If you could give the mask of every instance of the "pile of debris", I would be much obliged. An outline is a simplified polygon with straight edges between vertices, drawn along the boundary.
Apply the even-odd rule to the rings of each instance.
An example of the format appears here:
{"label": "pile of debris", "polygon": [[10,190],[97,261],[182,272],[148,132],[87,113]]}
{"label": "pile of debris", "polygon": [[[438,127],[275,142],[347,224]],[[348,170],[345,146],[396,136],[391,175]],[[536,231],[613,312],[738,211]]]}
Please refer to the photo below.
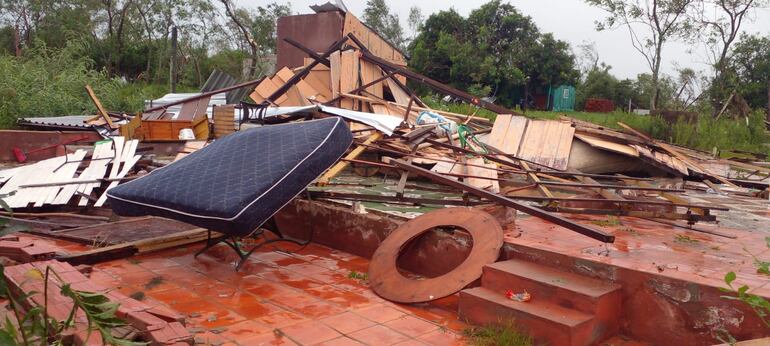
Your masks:
{"label": "pile of debris", "polygon": [[[280,42],[303,54],[301,66],[283,66],[273,75],[239,84],[216,73],[197,94],[168,96],[148,104],[144,112],[134,115],[104,111],[94,91],[86,87],[100,114],[74,122],[70,119],[23,119],[20,124],[38,129],[55,127],[79,131],[95,131],[105,139],[95,141],[90,137],[56,143],[63,153],[51,152],[48,158],[0,171],[0,194],[7,207],[18,213],[7,217],[31,225],[30,233],[94,245],[95,249],[79,254],[56,254],[10,237],[0,241],[0,254],[28,264],[7,275],[21,291],[27,290],[17,276],[35,268],[43,272],[48,265],[61,266],[59,262],[34,262],[56,258],[73,264],[90,263],[206,240],[210,247],[219,234],[167,220],[169,224],[149,230],[147,218],[116,221],[109,216],[107,192],[125,182],[134,180],[173,162],[183,162],[215,142],[242,130],[330,117],[344,118],[355,139],[350,149],[310,185],[297,187],[305,192],[296,197],[329,201],[375,202],[446,207],[491,204],[518,210],[607,244],[616,239],[611,232],[567,218],[559,214],[632,216],[729,238],[733,235],[693,227],[696,222],[717,222],[716,212],[726,208],[691,202],[687,195],[690,190],[768,199],[770,166],[767,162],[728,160],[661,141],[621,123],[622,132],[564,116],[557,120],[535,120],[410,70],[400,52],[350,14],[345,13],[342,35],[321,52],[287,36]],[[140,324],[139,331],[152,331],[143,339],[166,343],[186,340],[188,336],[178,332],[177,318],[138,307],[130,311],[117,311]],[[494,121],[478,116],[437,110],[424,103],[408,85],[419,85],[468,104],[472,110],[485,109],[498,115]],[[395,184],[388,185],[386,194],[356,191],[341,175],[351,171],[361,176],[396,175]],[[480,266],[494,261],[502,243],[502,229],[497,225],[474,269],[461,275],[459,288],[446,290],[449,295],[480,276]],[[428,180],[457,197],[427,198],[407,193],[420,180]],[[124,239],[117,232],[106,235],[88,227],[106,222],[118,229],[124,225],[134,231]],[[394,242],[374,257],[393,259],[403,244]],[[389,267],[371,281],[392,287],[395,281],[385,280],[395,273]],[[54,232],[35,232],[33,226],[40,223],[59,229]],[[412,302],[440,298],[428,295],[418,298],[391,299]],[[492,221],[468,217],[473,227]],[[95,289],[77,274],[82,289]],[[465,213],[446,213],[446,223]],[[110,299],[126,303],[125,297],[110,293]],[[427,225],[413,226],[415,232],[428,230]],[[69,221],[53,220],[45,216],[63,217]],[[18,148],[19,162],[26,151]],[[72,219],[86,222],[72,226]],[[85,147],[72,142],[94,143]],[[252,101],[240,101],[247,93]],[[336,10],[319,9],[321,14]],[[67,266],[64,273],[75,273]],[[41,302],[29,301],[29,307]]]}

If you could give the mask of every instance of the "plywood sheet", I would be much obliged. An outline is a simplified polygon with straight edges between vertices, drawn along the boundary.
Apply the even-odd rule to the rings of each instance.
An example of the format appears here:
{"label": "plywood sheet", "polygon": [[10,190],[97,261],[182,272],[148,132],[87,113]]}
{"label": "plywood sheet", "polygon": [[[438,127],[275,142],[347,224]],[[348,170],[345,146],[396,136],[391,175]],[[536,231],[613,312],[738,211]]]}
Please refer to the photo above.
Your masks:
{"label": "plywood sheet", "polygon": [[584,142],[595,148],[601,149],[629,156],[635,157],[639,157],[639,151],[636,149],[628,145],[609,141],[599,138],[582,134],[575,134],[575,137]]}
{"label": "plywood sheet", "polygon": [[566,170],[569,159],[569,155],[574,136],[575,130],[570,123],[557,121],[547,121],[536,120],[529,121],[518,152],[518,157],[529,161],[560,170]]}
{"label": "plywood sheet", "polygon": [[[383,76],[382,71],[379,67],[366,61],[360,60],[361,80],[361,84],[365,85],[374,81]],[[381,99],[383,96],[383,82],[379,82],[365,89],[369,93]]]}
{"label": "plywood sheet", "polygon": [[[348,51],[342,52],[341,56],[340,81],[340,89],[341,93],[347,93],[355,89],[359,86],[359,60],[355,51],[350,50]],[[348,99],[342,99],[341,108],[356,110],[358,103]]]}
{"label": "plywood sheet", "polygon": [[408,93],[399,86],[396,82],[389,78],[386,80],[388,87],[395,99],[396,103],[403,105],[408,105],[411,99]]}
{"label": "plywood sheet", "polygon": [[313,70],[303,80],[310,85],[319,93],[318,97],[321,102],[326,102],[332,99],[332,93],[330,79],[330,73],[328,70],[324,71],[317,71]]}
{"label": "plywood sheet", "polygon": [[[482,177],[480,178],[468,178],[466,182],[470,185],[496,193],[500,193],[499,181],[492,179],[497,179],[498,177],[495,164],[491,162],[485,162],[484,158],[478,157],[467,159],[468,166],[466,166],[467,175]],[[491,169],[486,169],[482,167],[486,167]],[[488,178],[490,179],[483,179]]]}
{"label": "plywood sheet", "polygon": [[521,143],[528,124],[528,119],[522,116],[515,116],[507,114],[499,114],[496,119],[491,133],[488,142],[492,146],[508,154],[514,155],[518,155]]}
{"label": "plywood sheet", "polygon": [[[280,87],[281,83],[276,84],[274,80],[270,78],[266,78],[259,84],[258,84],[254,92],[250,96],[254,102],[258,103],[262,103],[276,91]],[[276,100],[276,103],[280,104],[286,101],[287,97],[285,94]]]}
{"label": "plywood sheet", "polygon": [[329,58],[331,66],[330,69],[330,80],[331,84],[332,98],[338,98],[340,95],[340,85],[341,63],[341,55],[339,51],[338,51],[331,54]]}

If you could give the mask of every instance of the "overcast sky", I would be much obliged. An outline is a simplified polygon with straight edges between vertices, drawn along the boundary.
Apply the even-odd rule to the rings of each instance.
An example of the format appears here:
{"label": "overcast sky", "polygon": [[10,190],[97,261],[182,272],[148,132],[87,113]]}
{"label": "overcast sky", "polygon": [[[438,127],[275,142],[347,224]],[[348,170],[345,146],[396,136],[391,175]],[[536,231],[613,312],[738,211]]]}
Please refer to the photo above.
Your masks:
{"label": "overcast sky", "polygon": [[[542,32],[552,32],[556,38],[567,41],[575,48],[583,42],[595,42],[600,56],[600,60],[612,66],[612,72],[619,78],[634,78],[638,73],[649,72],[644,59],[631,45],[628,31],[624,29],[596,32],[594,22],[605,17],[607,12],[586,5],[583,0],[512,0],[508,1],[526,15],[531,16]],[[385,0],[391,9],[399,15],[403,27],[408,31],[406,21],[411,6],[419,6],[427,19],[428,14],[454,7],[461,15],[466,16],[474,9],[479,7],[488,1],[469,1],[465,0],[445,1]],[[663,72],[674,73],[676,65],[701,70],[707,69],[705,55],[695,47],[679,42],[671,42],[664,49]],[[745,31],[765,35],[770,35],[770,10],[762,9],[752,14],[751,21],[744,25]],[[293,13],[311,13],[310,5],[324,3],[328,0],[290,0]],[[366,0],[346,0],[345,3],[349,10],[360,18],[366,5]],[[236,0],[243,6],[254,7],[272,2],[272,0]],[[687,52],[695,49],[693,55]]]}

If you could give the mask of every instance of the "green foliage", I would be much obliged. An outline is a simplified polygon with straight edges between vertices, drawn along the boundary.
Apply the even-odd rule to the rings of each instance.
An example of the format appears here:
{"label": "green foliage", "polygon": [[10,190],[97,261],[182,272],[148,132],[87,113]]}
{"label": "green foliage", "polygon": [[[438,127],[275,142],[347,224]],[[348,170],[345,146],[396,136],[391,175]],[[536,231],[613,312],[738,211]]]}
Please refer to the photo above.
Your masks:
{"label": "green foliage", "polygon": [[732,58],[730,61],[732,74],[734,73],[733,87],[737,88],[738,93],[744,98],[750,107],[755,108],[761,108],[766,106],[768,101],[768,84],[770,80],[770,36],[743,35],[740,41],[735,44]]}
{"label": "green foliage", "polygon": [[483,96],[496,96],[499,103],[509,106],[517,104],[524,95],[525,85],[528,77],[530,91],[545,89],[550,85],[576,84],[578,77],[574,59],[568,43],[557,40],[550,34],[541,34],[531,18],[522,14],[512,5],[493,0],[472,11],[467,18],[463,18],[453,9],[432,14],[421,27],[419,34],[410,45],[410,67],[423,74],[461,89],[472,89],[486,92]]}
{"label": "green foliage", "polygon": [[400,24],[399,17],[396,13],[392,13],[384,0],[368,0],[363,16],[363,21],[386,39],[390,43],[401,49],[404,48],[405,39],[403,29]]}
{"label": "green foliage", "polygon": [[496,346],[500,345],[513,346],[530,346],[534,345],[534,341],[532,337],[520,331],[512,319],[503,322],[479,328],[474,327],[466,329],[464,333],[469,344],[475,346]]}
{"label": "green foliage", "polygon": [[111,334],[112,329],[125,326],[125,322],[115,316],[120,304],[112,302],[102,294],[75,290],[68,284],[61,285],[60,292],[63,296],[72,299],[73,306],[66,321],[57,321],[47,316],[48,302],[46,298],[44,305],[25,309],[20,302],[29,301],[33,295],[42,294],[47,297],[51,275],[56,277],[59,282],[64,282],[57,273],[49,268],[43,273],[36,269],[32,269],[26,275],[32,279],[44,280],[44,292],[29,291],[18,294],[9,289],[7,276],[5,276],[4,267],[0,265],[0,298],[7,299],[9,307],[13,316],[18,323],[14,323],[7,315],[0,329],[0,344],[9,346],[38,344],[43,345],[62,345],[61,337],[66,329],[71,328],[75,323],[75,317],[78,310],[82,311],[86,317],[88,330],[99,332],[105,344],[121,346],[137,346],[146,344],[116,337]]}
{"label": "green foliage", "polygon": [[106,108],[110,110],[133,112],[140,110],[143,105],[143,100],[162,95],[165,90],[157,86],[147,86],[140,84],[127,84],[117,79],[110,78],[104,73],[93,69],[92,61],[84,57],[83,51],[88,47],[73,41],[65,47],[60,49],[39,46],[21,58],[0,54],[0,93],[0,127],[5,128],[13,126],[19,117],[66,115],[95,114],[96,110],[84,89],[86,84],[91,85]]}
{"label": "green foliage", "polygon": [[[725,274],[724,281],[727,287],[720,290],[730,294],[721,297],[725,299],[739,301],[748,305],[753,310],[769,330],[770,328],[770,319],[767,318],[770,316],[770,302],[764,298],[751,293],[750,287],[746,285],[742,285],[738,287],[734,283],[737,278],[736,273],[731,271]],[[749,255],[753,258],[756,269],[759,274],[770,275],[770,262],[764,261],[760,259],[756,255],[749,252]],[[767,248],[770,249],[770,237],[766,237],[765,240]],[[770,282],[768,280],[763,286]],[[727,335],[730,340],[732,337]],[[744,248],[744,251],[749,251]]]}
{"label": "green foliage", "polygon": [[369,273],[360,273],[356,271],[352,271],[348,274],[348,278],[362,281],[366,281],[369,279],[368,274]]}

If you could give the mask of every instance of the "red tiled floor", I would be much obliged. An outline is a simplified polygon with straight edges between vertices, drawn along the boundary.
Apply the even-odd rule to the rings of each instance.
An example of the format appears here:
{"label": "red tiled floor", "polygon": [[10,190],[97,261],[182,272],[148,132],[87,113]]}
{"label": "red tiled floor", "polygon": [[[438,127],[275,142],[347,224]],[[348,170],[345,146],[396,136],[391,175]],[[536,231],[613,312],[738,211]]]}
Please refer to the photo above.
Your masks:
{"label": "red tiled floor", "polygon": [[338,338],[338,337],[343,336],[338,332],[324,324],[317,321],[308,321],[280,329],[284,334],[293,340],[301,344],[310,345]]}
{"label": "red tiled floor", "polygon": [[271,281],[281,283],[299,289],[306,289],[320,286],[323,284],[304,275],[281,268],[275,268],[257,275]]}
{"label": "red tiled floor", "polygon": [[381,305],[377,305],[355,310],[354,311],[355,313],[377,323],[382,323],[397,319],[398,318],[405,315],[405,313],[396,309],[387,306]]}
{"label": "red tiled floor", "polygon": [[300,315],[286,310],[282,310],[260,317],[254,319],[257,321],[271,326],[274,328],[279,328],[289,326],[303,321],[308,319]]}
{"label": "red tiled floor", "polygon": [[291,346],[292,345],[297,345],[287,337],[284,336],[279,333],[272,332],[268,332],[254,337],[236,340],[239,345],[248,346],[275,345]]}
{"label": "red tiled floor", "polygon": [[410,339],[396,344],[393,346],[425,346],[426,344],[417,340],[413,339]]}
{"label": "red tiled floor", "polygon": [[384,323],[384,325],[400,332],[401,333],[411,337],[416,337],[438,329],[436,325],[417,318],[409,315],[405,315],[397,319]]}
{"label": "red tiled floor", "polygon": [[341,289],[331,285],[327,285],[305,290],[309,294],[315,296],[326,301],[332,302],[340,306],[347,307],[362,307],[371,304],[370,300],[361,295]]}
{"label": "red tiled floor", "polygon": [[322,322],[343,334],[348,334],[363,329],[373,326],[376,323],[350,312],[345,312],[340,314],[324,318],[320,320]]}
{"label": "red tiled floor", "polygon": [[463,337],[460,335],[451,331],[443,330],[439,329],[418,337],[417,339],[431,345],[464,345]]}
{"label": "red tiled floor", "polygon": [[350,336],[349,337],[370,345],[392,345],[409,339],[410,338],[382,325],[375,325],[375,326],[368,328],[347,335]]}
{"label": "red tiled floor", "polygon": [[352,346],[363,345],[362,343],[354,340],[344,336],[339,338],[338,338],[320,343],[314,345],[319,346]]}
{"label": "red tiled floor", "polygon": [[228,340],[242,340],[255,337],[264,334],[268,332],[272,332],[273,328],[264,324],[249,320],[245,320],[223,328],[219,335]]}
{"label": "red tiled floor", "polygon": [[[379,297],[370,290],[366,282],[348,277],[351,271],[366,272],[369,260],[312,244],[298,253],[289,254],[261,249],[238,273],[234,270],[232,254],[228,248],[218,248],[197,258],[192,256],[198,246],[173,250],[100,264],[95,267],[95,279],[128,294],[141,292],[145,300],[159,306],[167,306],[186,317],[188,329],[195,333],[198,342],[216,345],[292,345],[296,344],[309,345],[320,343],[324,345],[383,345],[419,341],[413,335],[426,340],[451,340],[455,334],[435,334],[453,321],[441,307],[452,305],[444,301],[436,306],[429,305],[407,306],[394,304]],[[420,316],[432,317],[436,324],[423,321]]]}

